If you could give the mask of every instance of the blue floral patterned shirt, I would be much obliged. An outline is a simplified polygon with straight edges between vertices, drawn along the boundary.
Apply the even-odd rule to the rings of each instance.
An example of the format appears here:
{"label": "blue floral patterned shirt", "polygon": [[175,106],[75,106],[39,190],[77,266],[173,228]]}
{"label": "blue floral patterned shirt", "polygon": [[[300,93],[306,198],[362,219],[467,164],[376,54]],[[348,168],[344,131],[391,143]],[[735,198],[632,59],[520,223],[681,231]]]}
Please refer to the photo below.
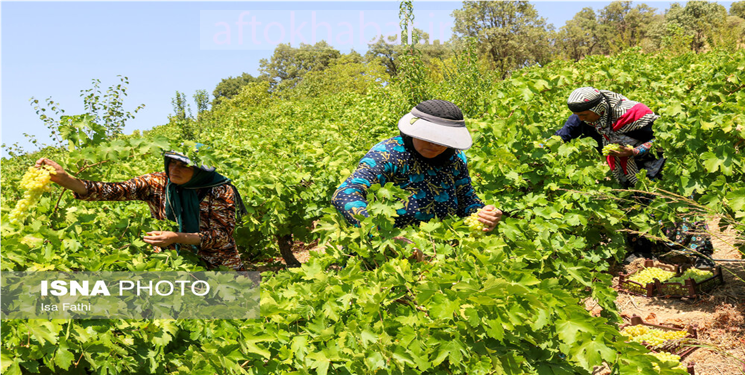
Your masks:
{"label": "blue floral patterned shirt", "polygon": [[395,218],[395,227],[401,227],[429,220],[435,217],[442,218],[452,215],[464,217],[484,206],[472,187],[465,155],[462,151],[456,151],[449,161],[440,166],[429,165],[407,149],[400,135],[383,141],[374,146],[362,159],[353,174],[342,183],[333,195],[332,203],[345,217],[351,223],[356,225],[360,222],[352,216],[359,214],[367,217],[367,189],[374,184],[384,185],[389,182],[411,193],[405,207],[397,212],[399,216]]}

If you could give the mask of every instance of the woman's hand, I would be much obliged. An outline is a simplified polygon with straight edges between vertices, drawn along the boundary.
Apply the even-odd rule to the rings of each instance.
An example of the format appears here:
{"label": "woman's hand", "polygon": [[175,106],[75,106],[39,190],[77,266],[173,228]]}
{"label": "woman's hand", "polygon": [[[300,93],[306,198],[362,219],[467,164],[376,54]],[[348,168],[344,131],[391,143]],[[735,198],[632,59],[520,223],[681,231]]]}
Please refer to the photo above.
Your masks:
{"label": "woman's hand", "polygon": [[170,231],[153,231],[145,233],[148,234],[143,237],[143,241],[150,244],[161,247],[167,247],[175,243],[179,243],[179,237],[178,233]]}
{"label": "woman's hand", "polygon": [[200,244],[201,239],[197,233],[179,233],[171,231],[152,231],[146,233],[147,235],[143,237],[143,241],[150,244],[161,247],[167,247],[175,243],[183,244],[198,245]]}
{"label": "woman's hand", "polygon": [[54,169],[55,174],[50,174],[50,180],[55,183],[76,193],[83,195],[87,193],[87,189],[81,181],[69,175],[58,163],[46,158],[42,158],[36,161],[35,167],[39,168],[45,165],[50,166]]}
{"label": "woman's hand", "polygon": [[610,151],[607,153],[611,156],[618,157],[630,157],[634,155],[633,150],[634,152],[634,147],[627,145],[620,145],[620,150],[618,151]]}
{"label": "woman's hand", "polygon": [[502,211],[497,209],[492,205],[486,205],[483,209],[479,211],[479,221],[487,225],[487,228],[484,229],[485,232],[491,231],[496,227],[502,216]]}

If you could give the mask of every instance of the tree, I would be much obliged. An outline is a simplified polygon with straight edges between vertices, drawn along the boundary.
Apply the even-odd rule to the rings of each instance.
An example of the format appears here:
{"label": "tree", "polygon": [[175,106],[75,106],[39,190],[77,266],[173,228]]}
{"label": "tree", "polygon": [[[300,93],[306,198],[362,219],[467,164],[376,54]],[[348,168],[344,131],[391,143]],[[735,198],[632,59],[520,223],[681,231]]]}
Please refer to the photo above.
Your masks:
{"label": "tree", "polygon": [[[88,129],[82,131],[93,137],[95,132],[98,137],[114,137],[122,133],[127,120],[133,119],[138,111],[145,107],[145,103],[138,106],[132,112],[124,111],[123,102],[129,82],[127,77],[119,75],[120,83],[111,85],[103,95],[100,88],[101,81],[97,79],[92,80],[93,88],[79,91],[84,103],[85,114],[74,116],[64,116],[65,111],[50,97],[45,100],[45,104],[41,104],[38,99],[30,98],[30,103],[39,117],[45,124],[50,131],[50,135],[56,146],[63,146],[65,138],[64,132],[72,126],[72,124],[85,117],[85,122],[92,124]],[[31,142],[37,144],[36,139]],[[95,129],[103,129],[99,132]]]}
{"label": "tree", "polygon": [[551,60],[552,54],[551,28],[547,27],[545,19],[539,16],[534,7],[527,1],[496,1],[490,2],[480,1],[478,2],[463,2],[463,8],[453,12],[455,23],[454,30],[455,34],[454,38],[475,37],[479,44],[482,53],[487,55],[495,68],[505,77],[513,70],[534,64],[544,64]]}
{"label": "tree", "polygon": [[586,7],[579,12],[560,29],[557,38],[557,44],[564,56],[576,61],[585,56],[596,53],[599,49],[599,24],[597,20],[596,15],[592,8]]}
{"label": "tree", "polygon": [[214,99],[212,105],[216,105],[225,99],[229,99],[235,96],[241,92],[241,88],[249,83],[260,81],[260,78],[256,78],[247,73],[243,73],[242,75],[235,77],[231,76],[222,80],[216,87],[213,92]]}
{"label": "tree", "polygon": [[180,121],[186,120],[187,116],[187,111],[190,112],[189,104],[187,103],[185,94],[178,91],[176,91],[176,96],[172,99],[172,103],[174,114],[170,116],[173,120]]}
{"label": "tree", "polygon": [[[399,68],[397,59],[404,50],[404,46],[397,40],[398,36],[391,36],[385,37],[381,35],[374,43],[368,44],[368,50],[365,56],[365,61],[378,63],[386,68],[386,73],[392,77],[396,76]],[[452,56],[454,45],[448,42],[443,43],[438,40],[430,40],[430,35],[419,29],[414,29],[414,34],[426,43],[417,43],[417,48],[421,53],[422,61],[429,65],[433,59],[444,60]]]}
{"label": "tree", "polygon": [[336,59],[340,57],[341,53],[324,41],[319,41],[315,45],[303,44],[302,42],[298,48],[291,47],[290,44],[281,44],[276,47],[270,60],[264,59],[260,60],[260,70],[263,78],[269,80],[272,90],[281,90],[296,86],[305,74],[310,71],[323,71]]}
{"label": "tree", "polygon": [[676,3],[672,5],[666,16],[666,22],[674,24],[683,29],[686,33],[692,37],[691,45],[691,49],[696,52],[701,52],[707,44],[712,46],[715,36],[722,32],[725,32],[724,28],[726,24],[727,14],[726,9],[721,5],[704,1],[690,1],[683,7]]}
{"label": "tree", "polygon": [[730,16],[736,16],[742,19],[745,19],[745,1],[737,1],[739,2],[734,2],[731,4],[729,12]]}
{"label": "tree", "polygon": [[381,86],[390,79],[384,67],[375,61],[363,63],[360,55],[353,51],[353,54],[345,55],[334,61],[325,71],[309,71],[302,80],[291,92],[299,97],[315,97],[342,92],[352,92],[364,94],[373,86]]}
{"label": "tree", "polygon": [[614,1],[600,11],[599,24],[600,24],[599,37],[603,52],[608,53],[615,53],[625,48],[639,45],[642,40],[646,37],[647,31],[647,26],[651,24],[655,15],[656,9],[652,8],[645,4],[640,4],[633,8],[631,6],[631,1]]}
{"label": "tree", "polygon": [[209,93],[205,90],[197,90],[193,96],[195,103],[197,111],[198,118],[200,114],[208,109],[209,105]]}

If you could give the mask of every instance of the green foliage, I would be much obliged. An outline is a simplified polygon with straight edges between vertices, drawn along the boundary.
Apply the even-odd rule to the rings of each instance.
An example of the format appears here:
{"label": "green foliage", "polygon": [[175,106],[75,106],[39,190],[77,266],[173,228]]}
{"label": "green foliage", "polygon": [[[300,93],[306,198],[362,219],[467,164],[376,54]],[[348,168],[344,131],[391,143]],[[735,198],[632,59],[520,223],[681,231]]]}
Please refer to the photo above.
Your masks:
{"label": "green foliage", "polygon": [[418,34],[418,30],[413,27],[414,21],[414,16],[413,5],[411,1],[401,1],[399,8],[399,25],[401,32],[401,43],[404,51],[398,57],[399,64],[395,78],[395,82],[403,94],[409,107],[412,107],[429,98],[426,82],[426,74],[422,59],[422,53],[418,47],[420,43],[421,35]]}
{"label": "green foliage", "polygon": [[560,29],[557,38],[557,43],[562,52],[565,57],[576,61],[585,56],[593,54],[600,50],[599,26],[596,15],[592,8],[586,7],[579,12]]}
{"label": "green foliage", "polygon": [[[90,122],[102,127],[104,132],[101,136],[112,137],[122,134],[126,121],[133,118],[138,111],[145,107],[144,103],[140,105],[133,112],[123,110],[123,102],[129,82],[127,77],[117,76],[120,80],[119,84],[110,86],[104,95],[100,89],[100,80],[92,79],[93,88],[82,90],[80,95],[83,99],[85,110]],[[50,136],[54,142],[54,146],[64,146],[65,137],[62,133],[62,129],[71,125],[68,116],[62,116],[65,112],[51,97],[46,99],[45,105],[40,104],[39,100],[33,97],[29,100],[39,118],[48,127]]]}
{"label": "green foliage", "polygon": [[190,106],[187,102],[185,93],[182,93],[176,90],[176,95],[171,101],[173,107],[174,113],[173,115],[169,115],[169,123],[176,125],[179,129],[182,137],[188,140],[193,140],[195,136],[195,125],[192,118]]}
{"label": "green foliage", "polygon": [[[408,43],[408,37],[405,37],[406,41],[402,43],[400,35],[390,36],[385,38],[381,35],[373,43],[368,43],[368,50],[365,55],[366,62],[376,62],[384,66],[388,75],[394,77],[398,74],[399,66],[399,56],[405,53],[406,49],[405,43]],[[452,56],[453,49],[457,47],[448,41],[433,40],[431,36],[423,31],[415,28],[412,34],[412,42],[414,41],[413,35],[417,35],[418,50],[421,52],[422,61],[427,65],[431,65],[434,60],[443,60]]]}
{"label": "green foliage", "polygon": [[733,2],[730,6],[729,13],[731,16],[735,16],[741,18],[741,19],[745,19],[745,1],[736,1],[738,2]]}
{"label": "green foliage", "polygon": [[505,77],[514,70],[535,64],[544,64],[551,60],[551,51],[547,26],[544,18],[540,17],[534,7],[527,1],[499,1],[495,2],[463,2],[463,8],[452,12],[455,19],[454,33],[458,37],[472,37],[477,38],[482,53],[487,55],[492,63],[494,68]]}
{"label": "green foliage", "polygon": [[351,59],[349,55],[344,55],[336,60],[324,71],[309,71],[295,89],[286,95],[301,97],[306,97],[327,96],[339,92],[344,92],[360,94],[365,94],[369,91],[390,81],[390,77],[382,66],[373,62],[365,64]]}
{"label": "green foliage", "polygon": [[[674,221],[698,204],[709,212],[729,215],[741,229],[745,210],[745,181],[742,155],[745,55],[744,51],[652,56],[631,49],[613,57],[592,56],[575,63],[562,61],[513,72],[511,78],[500,82],[483,73],[474,44],[457,58],[447,78],[433,83],[421,77],[430,95],[449,98],[464,107],[475,144],[467,153],[473,184],[480,197],[508,213],[496,232],[474,238],[460,217],[395,229],[390,220],[406,195],[391,185],[371,189],[370,216],[353,229],[330,207],[331,195],[368,149],[379,140],[396,134],[396,121],[410,109],[411,92],[398,83],[317,95],[270,96],[268,82],[245,88],[240,95],[210,109],[196,133],[200,141],[212,147],[198,156],[234,181],[250,211],[234,234],[243,255],[278,255],[278,236],[305,242],[321,239],[326,245],[325,254],[315,254],[302,267],[262,274],[261,320],[68,320],[50,321],[16,320],[2,322],[2,371],[9,374],[30,372],[69,373],[267,374],[272,373],[461,373],[589,374],[594,366],[606,362],[620,374],[652,373],[653,363],[639,344],[626,344],[615,326],[619,319],[606,260],[621,257],[626,250],[623,229],[630,227],[649,234],[659,234],[659,220]],[[11,227],[5,218],[20,194],[16,186],[32,156],[4,160],[2,179],[2,270],[117,271],[202,270],[196,258],[172,252],[154,254],[141,238],[142,230],[165,229],[172,223],[153,221],[143,203],[77,201],[59,188],[41,199],[23,227]],[[615,91],[646,104],[662,117],[655,124],[655,135],[668,160],[663,180],[654,182],[642,178],[636,188],[651,193],[700,194],[699,203],[656,199],[645,209],[631,204],[631,192],[619,190],[590,138],[564,144],[552,135],[569,115],[565,98],[577,87],[589,85]],[[115,181],[162,169],[161,150],[193,147],[170,124],[143,134],[110,139],[91,116],[71,116],[62,136],[68,149],[46,149],[36,156],[50,156],[79,178]],[[592,297],[604,308],[602,317],[592,317],[580,303]],[[408,259],[415,247],[428,257],[424,263]],[[661,364],[663,374],[678,373]],[[356,69],[354,61],[338,66]]]}
{"label": "green foliage", "polygon": [[236,108],[247,108],[259,106],[266,102],[271,96],[270,89],[270,85],[268,81],[255,81],[257,82],[252,82],[242,87],[239,94],[234,97],[230,100],[226,100],[222,102],[225,106],[232,106]]}
{"label": "green foliage", "polygon": [[208,110],[210,104],[209,93],[205,90],[197,90],[193,96],[197,110],[197,114],[198,118],[204,112]]}
{"label": "green foliage", "polygon": [[256,78],[247,73],[243,73],[242,75],[235,77],[229,77],[221,80],[214,90],[213,93],[214,98],[213,103],[215,105],[226,99],[230,99],[238,94],[244,86],[250,83],[256,82],[261,80],[260,78]]}
{"label": "green foliage", "polygon": [[662,39],[661,46],[665,50],[677,55],[682,54],[690,51],[694,36],[686,34],[684,29],[679,25],[675,23],[665,23],[666,31]]}
{"label": "green foliage", "polygon": [[684,30],[686,34],[692,36],[691,49],[695,52],[701,52],[707,44],[712,47],[715,36],[724,32],[730,32],[724,30],[725,23],[727,15],[726,9],[721,5],[704,1],[689,1],[683,8],[678,3],[673,4],[666,15],[666,22],[675,24],[679,26]]}
{"label": "green foliage", "polygon": [[488,98],[493,90],[494,84],[499,78],[498,73],[485,69],[478,56],[478,43],[475,38],[466,38],[463,50],[442,66],[442,79],[431,94],[432,97],[453,102],[460,107],[466,117],[479,117],[486,113],[491,104]]}
{"label": "green foliage", "polygon": [[187,102],[185,93],[182,93],[176,90],[176,94],[174,98],[172,98],[171,103],[173,107],[174,113],[173,115],[169,116],[169,120],[173,120],[177,121],[181,120],[185,120],[189,117],[191,117],[191,110],[189,105]]}
{"label": "green foliage", "polygon": [[104,95],[100,90],[100,80],[94,79],[92,88],[80,91],[84,101],[84,108],[86,113],[93,116],[93,121],[102,125],[106,130],[106,136],[111,137],[122,134],[126,121],[133,118],[138,111],[145,107],[144,103],[140,105],[132,113],[123,109],[123,104],[124,98],[127,94],[128,77],[123,76],[117,76],[120,80],[119,84],[113,85],[108,88]]}
{"label": "green foliage", "polygon": [[600,29],[600,35],[599,42],[604,53],[617,53],[626,48],[637,46],[646,37],[648,26],[652,23],[656,9],[652,8],[645,4],[640,4],[633,8],[631,6],[631,1],[614,1],[600,11],[599,23]]}
{"label": "green foliage", "polygon": [[329,67],[332,61],[336,60],[341,56],[340,52],[332,47],[325,41],[320,41],[313,45],[301,43],[299,47],[295,48],[291,47],[290,44],[281,44],[276,47],[270,60],[264,59],[260,60],[260,70],[263,78],[268,80],[273,91],[276,90],[280,91],[289,88],[295,87],[301,80],[305,74],[311,71],[322,71]]}

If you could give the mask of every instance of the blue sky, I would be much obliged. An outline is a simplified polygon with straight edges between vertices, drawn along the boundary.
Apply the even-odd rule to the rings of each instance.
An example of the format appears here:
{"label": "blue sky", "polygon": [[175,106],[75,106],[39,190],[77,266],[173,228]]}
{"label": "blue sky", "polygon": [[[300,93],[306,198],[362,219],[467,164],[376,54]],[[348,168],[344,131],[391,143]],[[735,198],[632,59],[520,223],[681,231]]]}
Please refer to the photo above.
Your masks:
{"label": "blue sky", "polygon": [[[271,57],[273,50],[265,41],[290,41],[291,27],[290,12],[298,27],[305,21],[306,42],[313,15],[319,24],[325,22],[334,25],[347,21],[358,31],[360,10],[372,38],[375,23],[387,34],[384,24],[397,21],[398,3],[353,1],[323,2],[40,2],[4,2],[0,4],[1,56],[1,141],[8,145],[18,142],[28,150],[33,150],[22,133],[34,134],[41,142],[50,143],[46,128],[36,115],[28,100],[33,96],[40,101],[51,96],[69,115],[83,113],[83,105],[80,90],[91,88],[91,79],[99,79],[103,89],[118,82],[117,75],[127,76],[130,83],[124,109],[131,110],[141,103],[147,106],[126,124],[125,133],[148,129],[167,122],[167,117],[172,111],[171,101],[177,90],[186,93],[190,100],[196,90],[206,89],[210,94],[221,79],[246,73],[258,75],[259,59]],[[557,29],[584,7],[600,10],[610,1],[533,1],[538,13]],[[462,2],[414,2],[416,18],[425,24],[416,26],[426,30],[433,25],[437,38],[440,25],[452,25],[451,11],[461,7]],[[342,29],[317,27],[318,35],[332,35],[334,47],[346,53],[352,47],[364,54],[364,44],[343,44],[348,37]],[[669,7],[670,2],[646,1],[660,12]],[[237,16],[247,10],[241,36],[236,26]],[[251,36],[251,16],[255,23],[262,22]],[[302,34],[296,29],[295,42],[302,41]],[[251,37],[264,42],[259,44],[251,43]],[[729,9],[731,2],[719,2]],[[447,26],[445,40],[452,32]],[[215,26],[222,20],[228,26]],[[352,40],[360,40],[359,32]]]}

